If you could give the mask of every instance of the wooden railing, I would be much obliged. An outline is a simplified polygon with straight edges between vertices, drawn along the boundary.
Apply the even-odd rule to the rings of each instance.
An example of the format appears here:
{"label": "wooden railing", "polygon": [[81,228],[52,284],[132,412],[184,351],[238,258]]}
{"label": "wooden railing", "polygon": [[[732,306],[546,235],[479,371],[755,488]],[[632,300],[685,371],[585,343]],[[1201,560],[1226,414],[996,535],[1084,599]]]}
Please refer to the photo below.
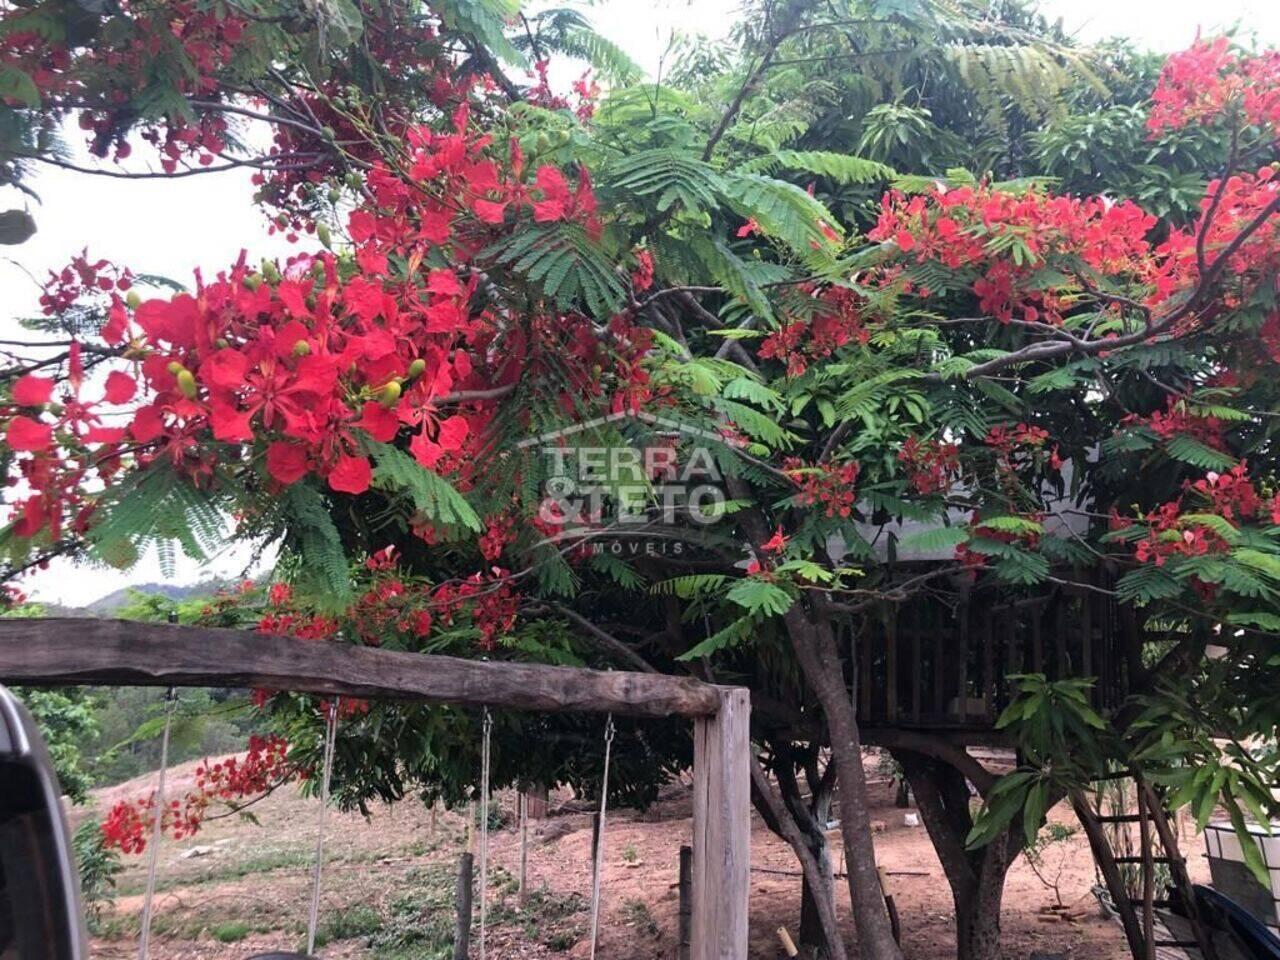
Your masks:
{"label": "wooden railing", "polygon": [[1128,664],[1125,643],[1134,628],[1122,618],[1112,597],[1086,587],[1057,587],[1038,595],[1018,598],[982,589],[952,603],[926,596],[883,609],[880,615],[849,626],[856,634],[856,696],[861,727],[971,730],[990,730],[1016,691],[1014,675],[1041,672],[1050,678],[1096,678],[1092,693],[1096,708],[1118,705],[1128,691]]}

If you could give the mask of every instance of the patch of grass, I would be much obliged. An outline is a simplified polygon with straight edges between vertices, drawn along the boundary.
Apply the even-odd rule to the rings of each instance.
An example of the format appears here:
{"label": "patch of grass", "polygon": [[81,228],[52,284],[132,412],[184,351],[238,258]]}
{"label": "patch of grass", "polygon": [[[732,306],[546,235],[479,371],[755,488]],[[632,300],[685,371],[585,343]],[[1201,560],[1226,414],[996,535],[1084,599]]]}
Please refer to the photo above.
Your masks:
{"label": "patch of grass", "polygon": [[661,930],[650,912],[646,903],[638,899],[628,899],[623,903],[622,915],[625,923],[642,934],[655,939],[660,936]]}
{"label": "patch of grass", "polygon": [[634,844],[629,844],[621,851],[621,859],[628,864],[637,862],[639,858],[638,851]]}
{"label": "patch of grass", "polygon": [[495,888],[499,895],[516,894],[519,889],[519,881],[517,876],[499,865],[495,865],[490,868],[490,888]]}
{"label": "patch of grass", "polygon": [[366,904],[356,903],[332,912],[322,922],[317,929],[316,944],[320,946],[337,941],[371,937],[383,928],[383,920],[378,911]]}
{"label": "patch of grass", "polygon": [[571,928],[556,931],[548,935],[543,942],[545,946],[554,951],[563,952],[572,948],[582,938],[582,932],[576,928]]}
{"label": "patch of grass", "polygon": [[450,960],[453,946],[454,910],[453,900],[455,877],[451,865],[433,864],[407,871],[403,884],[406,892],[391,903],[388,915],[384,918],[378,930],[371,935],[369,944],[379,960]]}
{"label": "patch of grass", "polygon": [[542,920],[555,920],[564,919],[586,910],[588,901],[578,892],[563,894],[544,887],[529,892],[525,909],[535,914]]}
{"label": "patch of grass", "polygon": [[[203,873],[187,874],[177,871],[157,879],[156,891],[163,891],[176,888],[227,882],[250,876],[282,870],[297,869],[311,870],[314,863],[314,851],[307,845],[272,849],[240,857],[229,852],[221,862],[208,865]],[[373,862],[385,855],[380,851],[373,850],[348,853],[330,853],[325,856],[324,864],[359,863]],[[140,894],[145,890],[145,877],[118,884],[118,895]]]}
{"label": "patch of grass", "polygon": [[213,926],[210,930],[211,936],[220,943],[235,943],[244,939],[254,930],[249,924],[239,921],[227,921]]}

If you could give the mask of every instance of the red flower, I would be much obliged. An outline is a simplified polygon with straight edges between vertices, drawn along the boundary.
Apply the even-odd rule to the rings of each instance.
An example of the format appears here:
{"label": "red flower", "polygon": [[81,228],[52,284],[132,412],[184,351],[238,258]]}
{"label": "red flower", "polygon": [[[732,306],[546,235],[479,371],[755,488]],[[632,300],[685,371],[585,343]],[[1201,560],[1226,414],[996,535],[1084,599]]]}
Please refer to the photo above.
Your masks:
{"label": "red flower", "polygon": [[789,538],[785,536],[781,526],[779,526],[772,537],[761,545],[761,550],[768,553],[781,553],[786,547]]}
{"label": "red flower", "polygon": [[535,180],[536,188],[541,192],[542,200],[533,204],[535,222],[551,222],[566,219],[571,198],[565,178],[559,169],[545,164],[538,169]]}
{"label": "red flower", "polygon": [[37,452],[47,451],[53,444],[53,431],[51,426],[21,415],[11,419],[8,426],[7,442],[14,451]]}
{"label": "red flower", "polygon": [[371,466],[368,458],[344,454],[340,456],[328,476],[329,487],[338,492],[361,494],[368,490],[371,480]]}
{"label": "red flower", "polygon": [[14,403],[21,406],[40,406],[50,401],[55,384],[53,380],[37,376],[33,374],[26,374],[14,383],[12,391]]}
{"label": "red flower", "polygon": [[477,198],[472,201],[472,210],[480,221],[491,224],[500,224],[504,222],[507,203],[505,201],[497,202]]}
{"label": "red flower", "polygon": [[358,420],[354,421],[353,426],[363,429],[376,441],[387,443],[393,441],[400,427],[400,422],[395,413],[381,403],[374,401],[367,401],[362,408],[362,415]]}
{"label": "red flower", "polygon": [[135,394],[137,386],[135,380],[127,374],[118,371],[114,371],[107,375],[105,386],[105,394],[104,398],[107,402],[118,405],[128,403]]}
{"label": "red flower", "polygon": [[298,444],[276,441],[267,446],[266,463],[268,472],[272,478],[285,485],[289,485],[301,479],[309,471],[309,458],[306,449]]}

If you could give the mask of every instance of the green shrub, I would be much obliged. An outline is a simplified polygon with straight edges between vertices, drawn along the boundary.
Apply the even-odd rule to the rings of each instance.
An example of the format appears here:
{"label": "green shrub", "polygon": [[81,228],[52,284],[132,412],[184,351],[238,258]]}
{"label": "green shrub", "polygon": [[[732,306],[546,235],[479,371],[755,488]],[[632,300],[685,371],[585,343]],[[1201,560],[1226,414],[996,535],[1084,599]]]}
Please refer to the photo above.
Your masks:
{"label": "green shrub", "polygon": [[79,871],[82,896],[87,924],[91,932],[98,933],[103,916],[113,902],[117,875],[122,869],[119,855],[115,850],[107,848],[104,844],[100,825],[94,818],[87,818],[77,829],[73,837],[73,848]]}
{"label": "green shrub", "polygon": [[369,937],[379,932],[383,926],[383,919],[376,909],[366,904],[356,903],[340,909],[327,916],[317,929],[316,942],[318,946],[337,941]]}
{"label": "green shrub", "polygon": [[228,921],[215,925],[210,931],[212,937],[220,943],[234,943],[242,940],[253,930],[249,924],[239,921]]}

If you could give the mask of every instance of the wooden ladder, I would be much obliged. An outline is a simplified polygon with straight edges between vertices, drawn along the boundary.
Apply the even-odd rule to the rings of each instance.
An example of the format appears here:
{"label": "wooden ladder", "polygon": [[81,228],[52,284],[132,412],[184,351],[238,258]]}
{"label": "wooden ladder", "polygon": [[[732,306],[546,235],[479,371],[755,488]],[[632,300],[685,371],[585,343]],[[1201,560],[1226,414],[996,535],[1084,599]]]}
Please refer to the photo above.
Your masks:
{"label": "wooden ladder", "polygon": [[[1158,947],[1197,948],[1203,960],[1218,960],[1212,938],[1201,919],[1184,858],[1180,852],[1167,812],[1155,789],[1134,769],[1098,780],[1132,779],[1137,812],[1103,815],[1091,805],[1083,790],[1072,790],[1070,799],[1087,837],[1096,862],[1119,916],[1134,960],[1156,960]],[[1170,906],[1174,901],[1182,904],[1194,940],[1157,940],[1155,908]],[[1104,824],[1139,824],[1141,854],[1136,856],[1117,856]],[[1141,897],[1131,897],[1120,867],[1121,863],[1140,865]],[[1156,863],[1169,866],[1173,897],[1158,897],[1156,889]]]}

